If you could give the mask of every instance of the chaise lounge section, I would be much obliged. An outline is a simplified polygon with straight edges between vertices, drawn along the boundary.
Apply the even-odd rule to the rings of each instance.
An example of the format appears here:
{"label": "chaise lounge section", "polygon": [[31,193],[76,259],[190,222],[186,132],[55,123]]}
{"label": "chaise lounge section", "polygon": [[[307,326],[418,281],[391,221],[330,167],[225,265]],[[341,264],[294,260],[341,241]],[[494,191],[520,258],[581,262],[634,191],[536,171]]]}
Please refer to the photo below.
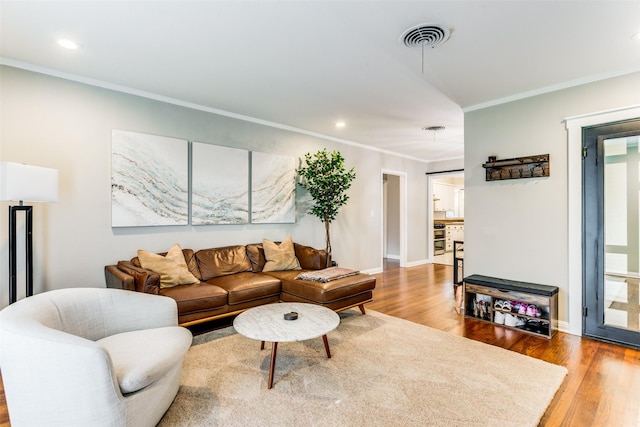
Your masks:
{"label": "chaise lounge section", "polygon": [[106,287],[123,289],[167,296],[174,299],[178,306],[178,321],[181,326],[187,326],[238,314],[252,307],[281,301],[314,303],[338,311],[358,306],[365,313],[364,304],[371,301],[376,279],[372,276],[354,271],[345,277],[326,281],[304,280],[297,277],[304,273],[323,270],[327,263],[326,251],[291,242],[297,263],[295,269],[273,270],[264,267],[268,262],[262,243],[203,249],[197,251],[182,249],[187,268],[197,281],[193,283],[167,287],[161,284],[161,274],[142,267],[139,257],[135,257],[128,261],[120,261],[115,265],[105,266]]}

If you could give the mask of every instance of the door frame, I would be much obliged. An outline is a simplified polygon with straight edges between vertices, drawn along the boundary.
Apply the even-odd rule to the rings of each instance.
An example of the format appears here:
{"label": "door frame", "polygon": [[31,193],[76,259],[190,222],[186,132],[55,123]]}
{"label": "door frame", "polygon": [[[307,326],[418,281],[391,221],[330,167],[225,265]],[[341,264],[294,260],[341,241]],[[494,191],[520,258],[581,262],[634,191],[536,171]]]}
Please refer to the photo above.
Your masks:
{"label": "door frame", "polygon": [[560,329],[575,335],[583,336],[583,287],[582,274],[583,270],[582,219],[582,128],[640,117],[640,104],[616,109],[565,118],[565,125],[567,132],[567,194],[568,204],[567,227],[568,261],[568,290],[566,295],[568,307],[568,325],[560,324]]}
{"label": "door frame", "polygon": [[385,215],[383,179],[385,174],[399,177],[399,235],[399,245],[400,253],[399,255],[400,267],[407,267],[407,173],[399,171],[385,169],[381,169],[380,178],[380,210],[381,214],[380,227],[381,244],[380,265],[384,266],[384,215]]}

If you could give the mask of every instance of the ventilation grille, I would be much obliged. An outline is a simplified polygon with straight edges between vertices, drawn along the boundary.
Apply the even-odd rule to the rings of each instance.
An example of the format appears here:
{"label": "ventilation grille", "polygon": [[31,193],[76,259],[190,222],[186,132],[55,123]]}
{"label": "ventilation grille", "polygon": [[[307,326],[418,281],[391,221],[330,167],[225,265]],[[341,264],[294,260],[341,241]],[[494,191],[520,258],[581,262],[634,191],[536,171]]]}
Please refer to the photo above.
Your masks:
{"label": "ventilation grille", "polygon": [[436,24],[420,24],[406,30],[402,35],[401,39],[406,46],[411,47],[429,47],[434,48],[447,41],[450,35],[449,29]]}

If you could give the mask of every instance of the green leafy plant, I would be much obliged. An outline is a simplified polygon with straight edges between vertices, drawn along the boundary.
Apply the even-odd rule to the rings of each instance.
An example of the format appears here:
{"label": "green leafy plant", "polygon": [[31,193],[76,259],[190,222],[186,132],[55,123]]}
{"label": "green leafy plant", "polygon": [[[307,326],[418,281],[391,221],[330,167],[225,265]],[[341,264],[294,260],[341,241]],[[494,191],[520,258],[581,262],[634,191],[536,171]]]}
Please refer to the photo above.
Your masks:
{"label": "green leafy plant", "polygon": [[326,235],[327,264],[329,263],[331,253],[330,224],[336,217],[340,208],[348,201],[349,197],[346,193],[356,176],[353,166],[348,172],[345,168],[344,159],[338,150],[330,153],[324,148],[313,155],[309,153],[305,154],[305,164],[298,169],[297,174],[301,178],[300,185],[309,192],[314,201],[314,206],[307,212],[317,217],[324,223]]}

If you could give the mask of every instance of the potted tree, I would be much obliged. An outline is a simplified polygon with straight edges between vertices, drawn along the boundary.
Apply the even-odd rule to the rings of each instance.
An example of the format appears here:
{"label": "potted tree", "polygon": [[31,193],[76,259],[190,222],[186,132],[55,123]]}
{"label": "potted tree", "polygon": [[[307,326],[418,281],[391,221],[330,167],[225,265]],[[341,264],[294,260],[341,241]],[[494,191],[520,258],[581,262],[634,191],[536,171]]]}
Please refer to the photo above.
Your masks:
{"label": "potted tree", "polygon": [[325,148],[312,155],[309,153],[305,154],[305,164],[298,169],[297,173],[300,178],[300,185],[309,192],[315,202],[308,213],[317,217],[324,223],[326,236],[327,267],[329,267],[331,256],[330,223],[336,218],[339,208],[347,203],[349,197],[346,193],[356,176],[353,166],[348,172],[345,168],[344,159],[338,150],[329,153]]}

